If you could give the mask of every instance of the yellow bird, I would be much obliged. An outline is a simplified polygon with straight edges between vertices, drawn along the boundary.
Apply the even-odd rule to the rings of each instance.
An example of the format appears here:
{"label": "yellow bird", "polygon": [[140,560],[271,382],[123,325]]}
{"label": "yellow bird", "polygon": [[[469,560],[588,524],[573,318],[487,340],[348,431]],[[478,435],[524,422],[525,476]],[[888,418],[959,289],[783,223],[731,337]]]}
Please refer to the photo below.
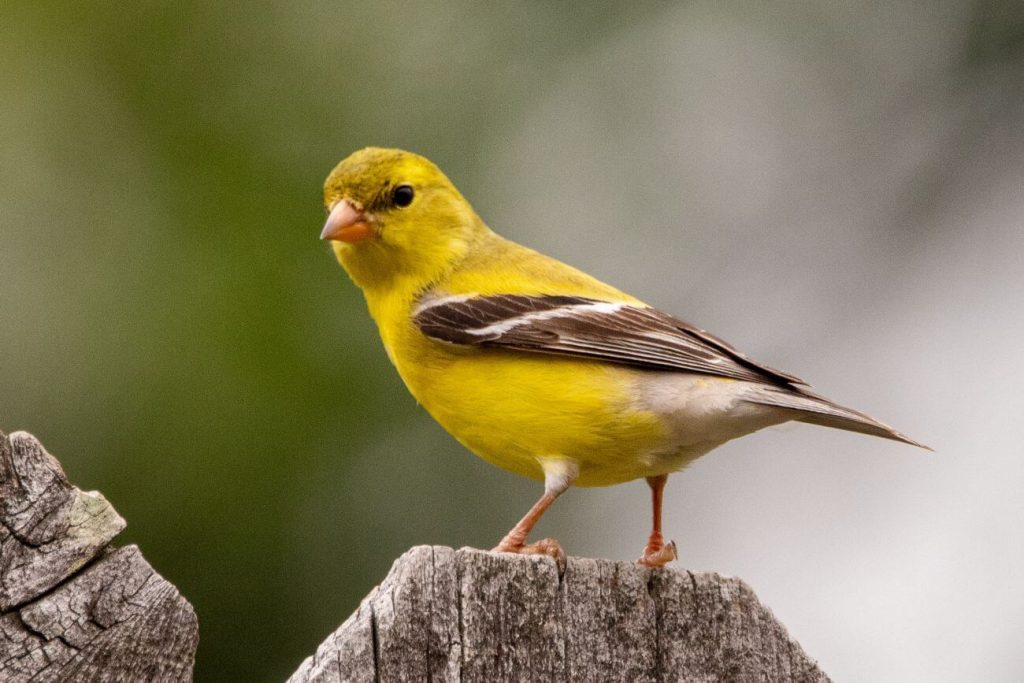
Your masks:
{"label": "yellow bird", "polygon": [[389,356],[413,396],[452,435],[482,459],[521,475],[544,481],[544,495],[496,546],[495,551],[548,554],[562,560],[564,553],[553,538],[527,545],[527,535],[552,502],[571,485],[602,487],[644,477],[652,490],[653,526],[639,563],[660,567],[676,558],[675,543],[664,543],[661,528],[662,492],[668,476],[723,443],[771,425],[795,420],[879,436],[922,446],[877,420],[810,392],[802,380],[750,359],[720,339],[554,259],[502,238],[486,225],[452,183],[430,160],[402,150],[366,148],[344,159],[327,177],[323,194],[328,217],[320,238],[331,241],[338,260],[363,293]]}

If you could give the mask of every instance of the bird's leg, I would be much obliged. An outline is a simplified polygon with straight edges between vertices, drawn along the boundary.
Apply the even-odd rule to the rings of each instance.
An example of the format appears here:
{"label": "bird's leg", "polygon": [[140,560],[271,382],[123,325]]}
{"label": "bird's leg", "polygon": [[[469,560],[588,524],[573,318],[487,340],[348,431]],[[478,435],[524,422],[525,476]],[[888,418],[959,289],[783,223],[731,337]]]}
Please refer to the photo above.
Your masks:
{"label": "bird's leg", "polygon": [[667,474],[645,478],[651,489],[652,501],[652,530],[645,548],[638,562],[639,564],[650,567],[661,567],[678,558],[675,543],[671,542],[665,545],[661,531],[663,491],[668,478]]}
{"label": "bird's leg", "polygon": [[554,539],[548,538],[529,545],[525,543],[527,536],[543,514],[551,505],[561,492],[555,493],[545,491],[544,495],[537,501],[520,521],[508,533],[493,550],[497,552],[506,552],[522,554],[548,554],[554,556],[561,552],[558,542]]}
{"label": "bird's leg", "polygon": [[543,514],[560,495],[568,489],[578,474],[578,468],[574,462],[562,459],[542,459],[541,463],[545,474],[545,492],[518,523],[508,533],[492,551],[497,552],[505,552],[521,554],[543,554],[554,558],[562,572],[565,568],[566,556],[558,541],[552,538],[546,538],[531,544],[526,544],[526,538]]}

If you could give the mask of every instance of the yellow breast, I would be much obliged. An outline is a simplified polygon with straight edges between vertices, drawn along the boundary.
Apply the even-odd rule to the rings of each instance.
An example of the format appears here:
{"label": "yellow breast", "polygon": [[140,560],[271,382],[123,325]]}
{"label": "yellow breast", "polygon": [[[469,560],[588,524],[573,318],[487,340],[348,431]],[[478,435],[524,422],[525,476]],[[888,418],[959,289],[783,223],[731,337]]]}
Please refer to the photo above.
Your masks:
{"label": "yellow breast", "polygon": [[411,320],[412,303],[394,299],[370,303],[388,353],[412,394],[441,425],[470,450],[491,463],[527,477],[543,479],[543,473],[537,458],[569,458],[580,467],[579,485],[608,485],[650,475],[651,458],[665,440],[665,430],[654,413],[634,407],[632,370],[591,361],[502,350],[461,347],[430,339],[417,330]]}

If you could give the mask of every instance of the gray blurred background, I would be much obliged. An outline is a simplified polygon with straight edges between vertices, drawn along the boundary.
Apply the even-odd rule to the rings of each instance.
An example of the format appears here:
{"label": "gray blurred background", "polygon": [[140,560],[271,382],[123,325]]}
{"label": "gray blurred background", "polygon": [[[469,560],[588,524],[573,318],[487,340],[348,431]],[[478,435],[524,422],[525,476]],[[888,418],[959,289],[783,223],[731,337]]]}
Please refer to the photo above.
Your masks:
{"label": "gray blurred background", "polygon": [[[886,441],[807,426],[776,428],[724,447],[669,481],[665,522],[686,567],[744,577],[830,675],[841,681],[1019,680],[1024,674],[1022,398],[1024,324],[1024,9],[1020,2],[848,3],[833,2],[588,5],[299,1],[287,3],[3,3],[0,26],[0,430],[30,429],[61,459],[73,482],[103,491],[130,524],[121,541],[139,543],[150,562],[194,603],[201,622],[198,680],[280,680],[349,614],[400,553],[418,543],[491,547],[540,493],[537,485],[486,465],[457,445],[414,404],[389,365],[359,294],[320,242],[322,180],[340,158],[365,145],[401,146],[429,156],[446,171],[495,230],[594,274],[731,341],[756,358],[804,377],[823,393],[873,414],[937,449],[931,454]],[[644,543],[649,512],[646,486],[571,490],[546,517],[538,532],[558,536],[573,554],[633,560]]]}

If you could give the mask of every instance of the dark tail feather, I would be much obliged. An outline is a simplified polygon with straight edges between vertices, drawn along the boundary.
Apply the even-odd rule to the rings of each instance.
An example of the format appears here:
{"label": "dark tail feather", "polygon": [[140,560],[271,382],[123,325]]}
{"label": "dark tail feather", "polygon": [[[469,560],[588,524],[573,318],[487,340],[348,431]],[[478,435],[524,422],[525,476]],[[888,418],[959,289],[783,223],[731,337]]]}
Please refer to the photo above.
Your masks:
{"label": "dark tail feather", "polygon": [[749,402],[791,410],[797,414],[792,418],[798,421],[886,438],[929,450],[933,449],[904,435],[885,424],[861,412],[839,405],[824,397],[815,394],[801,387],[795,388],[758,387],[758,391],[745,398]]}

